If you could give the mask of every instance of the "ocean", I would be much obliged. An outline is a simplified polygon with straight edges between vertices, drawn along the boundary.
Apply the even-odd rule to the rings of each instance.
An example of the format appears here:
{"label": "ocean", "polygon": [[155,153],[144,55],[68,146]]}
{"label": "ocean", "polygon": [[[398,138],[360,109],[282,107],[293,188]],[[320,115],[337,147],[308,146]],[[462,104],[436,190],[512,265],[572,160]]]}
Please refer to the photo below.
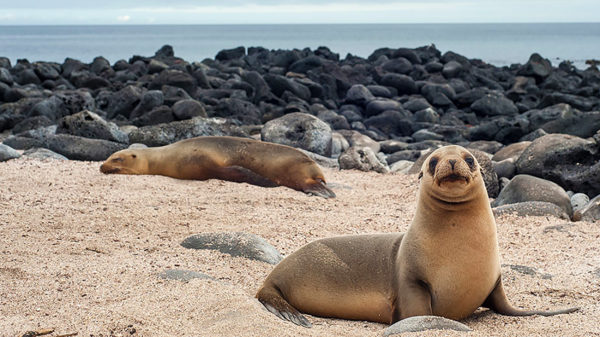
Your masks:
{"label": "ocean", "polygon": [[0,26],[0,56],[8,57],[13,64],[22,57],[32,61],[44,61],[63,62],[67,56],[89,63],[97,56],[103,56],[113,63],[121,58],[127,60],[133,55],[152,56],[157,49],[166,44],[172,45],[176,55],[188,61],[200,61],[206,58],[214,58],[219,50],[243,46],[260,46],[270,49],[315,48],[325,45],[343,58],[349,53],[365,58],[380,47],[416,47],[433,44],[443,53],[450,50],[471,58],[478,58],[495,65],[500,66],[526,62],[531,54],[536,52],[547,58],[556,66],[563,60],[568,60],[581,69],[586,69],[586,59],[600,59],[600,23],[560,23],[517,24],[331,24],[247,25],[121,25],[87,26]]}

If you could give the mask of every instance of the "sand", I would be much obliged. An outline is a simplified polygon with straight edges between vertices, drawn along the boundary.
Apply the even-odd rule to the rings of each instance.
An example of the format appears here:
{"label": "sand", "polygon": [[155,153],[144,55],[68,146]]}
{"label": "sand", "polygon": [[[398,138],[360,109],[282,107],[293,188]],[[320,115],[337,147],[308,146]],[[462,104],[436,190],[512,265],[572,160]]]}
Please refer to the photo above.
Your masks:
{"label": "sand", "polygon": [[[367,322],[308,317],[314,328],[306,329],[283,321],[266,311],[253,297],[273,265],[232,256],[215,251],[186,249],[180,246],[182,239],[197,233],[239,231],[257,234],[275,246],[285,256],[314,239],[345,234],[406,231],[415,211],[417,176],[324,170],[339,197],[332,200],[311,197],[284,187],[266,188],[221,181],[182,181],[165,177],[104,175],[99,172],[99,162],[43,161],[25,158],[0,163],[0,336],[20,336],[27,331],[48,328],[56,329],[52,336],[73,333],[84,336],[380,336],[387,325]],[[552,317],[505,317],[482,309],[464,321],[474,331],[469,333],[429,332],[417,335],[430,336],[466,335],[471,336],[600,336],[600,223],[570,222],[554,218],[507,215],[497,219],[503,277],[508,296],[516,306],[543,309],[578,306],[582,309],[577,313]],[[206,273],[217,280],[194,280],[187,282],[160,279],[157,275],[167,269],[183,269]],[[522,274],[508,265],[522,265],[535,268],[535,275]]]}

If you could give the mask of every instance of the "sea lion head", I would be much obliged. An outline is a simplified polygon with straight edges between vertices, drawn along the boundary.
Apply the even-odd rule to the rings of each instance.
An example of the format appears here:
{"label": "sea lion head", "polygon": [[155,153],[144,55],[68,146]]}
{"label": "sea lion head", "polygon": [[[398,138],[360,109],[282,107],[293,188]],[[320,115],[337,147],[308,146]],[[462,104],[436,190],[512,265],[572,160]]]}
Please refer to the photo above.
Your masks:
{"label": "sea lion head", "polygon": [[100,167],[100,172],[107,174],[145,174],[147,171],[148,163],[144,156],[141,156],[139,150],[124,149],[111,155]]}
{"label": "sea lion head", "polygon": [[461,203],[471,199],[474,191],[484,185],[479,165],[475,157],[467,150],[460,146],[454,145],[450,145],[439,148],[432,153],[423,164],[419,177],[421,178],[421,189],[426,191],[430,196],[440,201],[451,204],[456,203]]}

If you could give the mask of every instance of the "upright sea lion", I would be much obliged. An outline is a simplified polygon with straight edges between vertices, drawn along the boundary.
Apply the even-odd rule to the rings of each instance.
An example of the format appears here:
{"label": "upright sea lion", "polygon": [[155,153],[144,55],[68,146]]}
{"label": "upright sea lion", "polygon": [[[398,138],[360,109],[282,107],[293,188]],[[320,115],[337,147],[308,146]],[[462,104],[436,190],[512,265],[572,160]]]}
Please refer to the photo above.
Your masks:
{"label": "upright sea lion", "polygon": [[335,193],[326,186],[326,181],[320,167],[303,152],[288,146],[237,137],[198,137],[180,141],[166,146],[150,148],[121,150],[111,155],[100,167],[102,173],[162,175],[180,179],[204,180],[213,178],[237,182],[244,182],[265,187],[284,186],[307,193],[327,198],[335,197]]}
{"label": "upright sea lion", "polygon": [[447,146],[434,151],[422,166],[416,213],[407,233],[342,236],[318,240],[306,245],[280,262],[266,279],[256,296],[268,310],[282,318],[304,326],[311,325],[300,312],[326,317],[372,321],[390,324],[411,316],[435,315],[457,320],[467,317],[482,305],[502,314],[518,316],[535,315],[552,315],[574,312],[577,308],[554,311],[525,311],[512,307],[505,294],[501,280],[496,226],[478,163],[471,153],[459,146]]}

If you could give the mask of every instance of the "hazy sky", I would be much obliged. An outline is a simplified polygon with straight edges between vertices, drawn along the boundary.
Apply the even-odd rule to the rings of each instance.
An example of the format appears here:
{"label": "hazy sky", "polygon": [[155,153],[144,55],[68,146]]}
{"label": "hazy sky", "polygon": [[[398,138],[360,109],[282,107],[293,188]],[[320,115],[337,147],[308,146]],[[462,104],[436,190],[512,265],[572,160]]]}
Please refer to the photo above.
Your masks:
{"label": "hazy sky", "polygon": [[169,1],[145,0],[124,1],[120,0],[89,1],[81,0],[54,0],[50,1],[28,0],[0,0],[0,25],[61,24],[225,24],[264,23],[437,23],[484,22],[600,22],[600,0],[392,0],[377,1],[359,0],[264,0],[244,1],[210,0],[206,1],[176,0]]}

